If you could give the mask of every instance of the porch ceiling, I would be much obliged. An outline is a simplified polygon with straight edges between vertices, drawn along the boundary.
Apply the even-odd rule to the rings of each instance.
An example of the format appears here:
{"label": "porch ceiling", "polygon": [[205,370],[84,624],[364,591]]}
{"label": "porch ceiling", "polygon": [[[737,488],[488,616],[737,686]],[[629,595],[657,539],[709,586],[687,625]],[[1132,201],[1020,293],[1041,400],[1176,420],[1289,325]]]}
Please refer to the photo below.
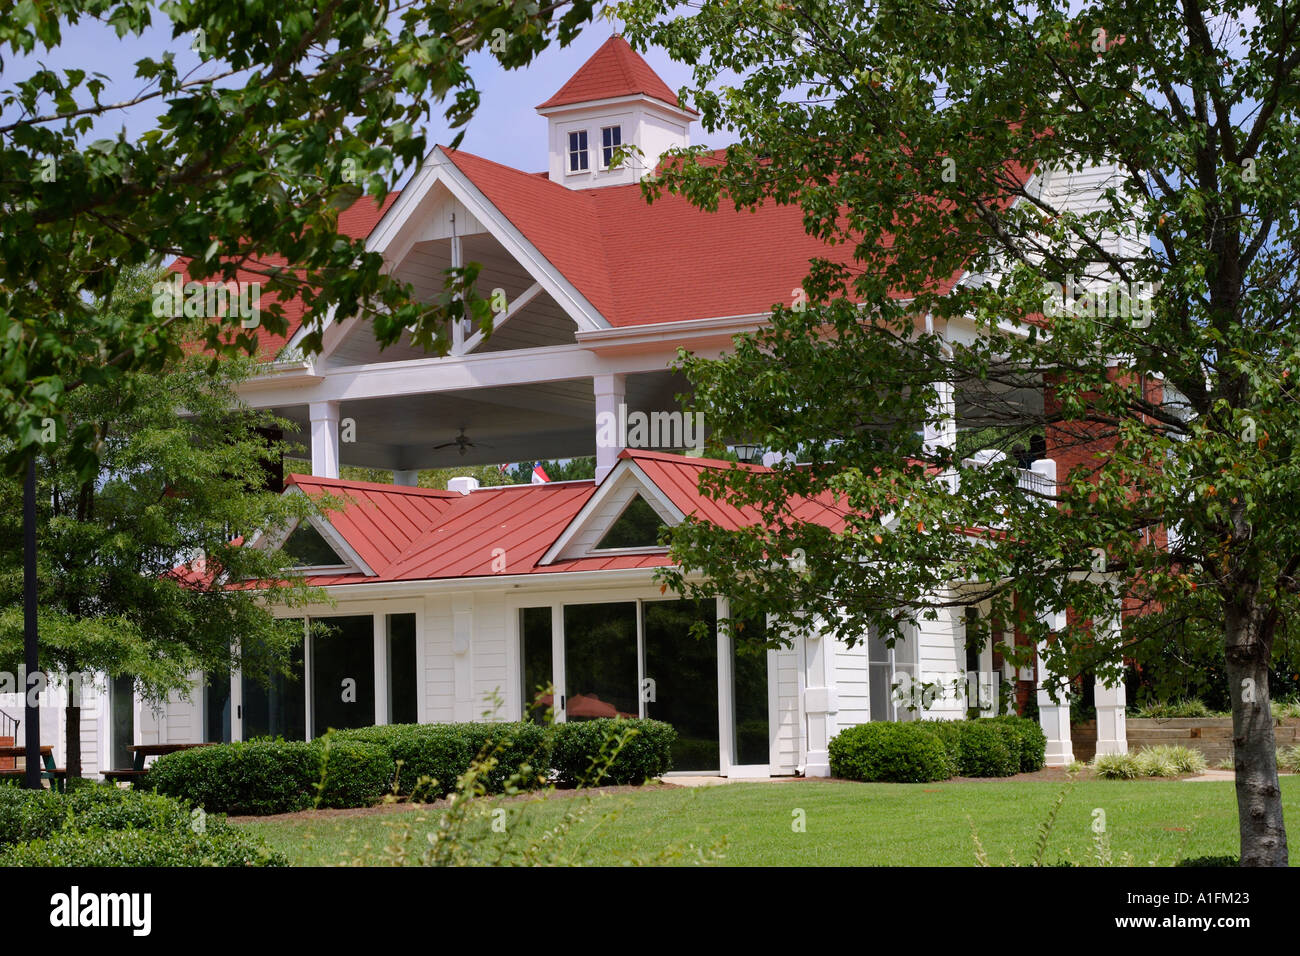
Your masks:
{"label": "porch ceiling", "polygon": [[[340,463],[359,467],[410,470],[595,455],[596,426],[593,386],[589,379],[343,402],[340,407],[341,435],[348,419],[355,423],[355,442],[339,441]],[[631,410],[676,410],[675,395],[688,390],[684,378],[674,372],[628,376],[627,403]],[[308,406],[277,408],[275,413],[297,425],[298,431],[286,439],[300,443],[309,458],[310,427]],[[454,441],[462,426],[473,445],[463,456],[455,446],[434,450],[435,445]]]}

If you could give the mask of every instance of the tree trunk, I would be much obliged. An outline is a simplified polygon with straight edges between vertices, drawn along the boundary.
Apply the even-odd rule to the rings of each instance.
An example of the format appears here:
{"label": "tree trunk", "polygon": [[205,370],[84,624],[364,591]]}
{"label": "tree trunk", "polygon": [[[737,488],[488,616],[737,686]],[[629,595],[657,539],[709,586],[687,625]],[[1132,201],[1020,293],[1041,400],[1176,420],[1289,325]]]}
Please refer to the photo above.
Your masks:
{"label": "tree trunk", "polygon": [[68,706],[66,707],[65,736],[66,764],[67,778],[69,782],[82,776],[80,717],[80,686],[79,675],[74,673],[68,676]]}
{"label": "tree trunk", "polygon": [[1288,853],[1276,759],[1274,724],[1271,712],[1268,681],[1269,642],[1261,639],[1258,629],[1248,614],[1237,614],[1230,608],[1226,625],[1226,667],[1232,704],[1235,783],[1238,806],[1241,866],[1288,866]]}
{"label": "tree trunk", "polygon": [[67,706],[66,711],[66,767],[68,781],[82,777],[80,737],[80,706]]}

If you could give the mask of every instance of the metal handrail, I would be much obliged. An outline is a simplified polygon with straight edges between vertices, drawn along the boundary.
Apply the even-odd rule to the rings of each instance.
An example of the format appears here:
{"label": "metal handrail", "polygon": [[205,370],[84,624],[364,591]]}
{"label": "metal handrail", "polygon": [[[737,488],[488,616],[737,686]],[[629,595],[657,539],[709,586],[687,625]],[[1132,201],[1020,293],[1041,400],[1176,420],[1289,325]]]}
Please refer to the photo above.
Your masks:
{"label": "metal handrail", "polygon": [[18,738],[18,731],[21,721],[0,710],[0,737],[13,737],[16,744]]}

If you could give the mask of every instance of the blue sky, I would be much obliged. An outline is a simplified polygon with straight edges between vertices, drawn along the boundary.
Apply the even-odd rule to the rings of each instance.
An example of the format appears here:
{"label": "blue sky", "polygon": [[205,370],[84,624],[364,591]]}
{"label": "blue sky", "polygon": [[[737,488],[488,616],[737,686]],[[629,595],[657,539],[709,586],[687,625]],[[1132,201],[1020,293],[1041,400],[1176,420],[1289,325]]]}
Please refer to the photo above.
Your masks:
{"label": "blue sky", "polygon": [[[482,96],[482,106],[467,130],[462,148],[490,159],[533,172],[547,168],[545,122],[532,108],[555,92],[615,30],[608,22],[598,21],[589,25],[568,48],[549,48],[529,68],[505,72],[485,53],[471,59],[471,69]],[[73,67],[111,77],[101,101],[115,102],[135,97],[144,85],[135,78],[134,62],[143,57],[158,57],[164,50],[172,49],[182,70],[201,65],[186,39],[171,39],[169,29],[154,28],[137,38],[118,39],[113,31],[94,21],[66,29],[60,48],[25,57],[4,56],[0,88],[10,89],[16,80],[28,77],[39,62],[60,71]],[[150,128],[161,107],[157,100],[101,117],[88,141],[116,135],[123,127],[132,139]],[[645,58],[672,89],[679,89],[689,81],[690,67],[671,61],[662,51],[652,50]],[[442,119],[440,106],[433,104],[433,117],[426,129],[430,144],[449,142],[456,134]],[[703,142],[699,128],[695,128],[692,142]],[[710,145],[722,145],[722,138],[711,137]]]}

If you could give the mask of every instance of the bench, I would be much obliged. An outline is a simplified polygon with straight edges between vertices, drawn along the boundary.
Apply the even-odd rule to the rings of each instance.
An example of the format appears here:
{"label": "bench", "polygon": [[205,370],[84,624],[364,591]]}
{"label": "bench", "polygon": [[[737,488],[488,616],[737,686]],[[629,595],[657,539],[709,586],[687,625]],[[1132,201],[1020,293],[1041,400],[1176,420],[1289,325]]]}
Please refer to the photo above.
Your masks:
{"label": "bench", "polygon": [[149,744],[133,745],[126,748],[133,753],[133,767],[129,769],[113,769],[100,771],[101,775],[108,781],[132,783],[147,775],[149,770],[144,765],[147,757],[164,755],[198,747],[210,746],[210,743],[170,743],[166,744]]}
{"label": "bench", "polygon": [[[42,779],[50,782],[51,790],[66,791],[67,769],[54,766],[53,747],[43,745],[40,749],[43,766],[41,773]],[[26,748],[22,746],[7,746],[0,746],[0,758],[26,758]],[[6,769],[0,770],[0,779],[25,779],[27,769]]]}

